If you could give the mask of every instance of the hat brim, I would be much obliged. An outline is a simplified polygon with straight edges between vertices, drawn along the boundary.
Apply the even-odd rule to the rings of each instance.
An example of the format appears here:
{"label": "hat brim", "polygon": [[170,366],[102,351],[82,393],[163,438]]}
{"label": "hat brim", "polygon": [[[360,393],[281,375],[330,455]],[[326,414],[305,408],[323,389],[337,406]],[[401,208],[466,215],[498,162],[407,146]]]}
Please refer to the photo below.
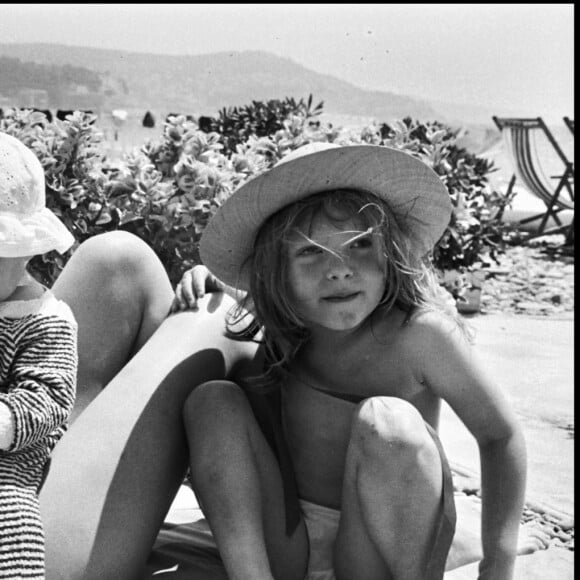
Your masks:
{"label": "hat brim", "polygon": [[387,203],[404,235],[408,236],[412,251],[421,256],[427,254],[442,236],[449,222],[452,206],[449,194],[438,175],[424,163],[406,152],[382,146],[354,145],[330,148],[282,162],[241,186],[217,211],[204,230],[200,243],[200,252],[203,263],[221,280],[227,284],[245,290],[249,290],[248,259],[252,254],[256,235],[266,219],[287,205],[310,195],[340,189],[362,190],[376,195]]}
{"label": "hat brim", "polygon": [[68,250],[75,242],[75,238],[66,227],[52,211],[47,208],[43,208],[33,214],[19,217],[14,214],[0,213],[0,257],[11,258],[40,255],[55,250],[62,254]]}

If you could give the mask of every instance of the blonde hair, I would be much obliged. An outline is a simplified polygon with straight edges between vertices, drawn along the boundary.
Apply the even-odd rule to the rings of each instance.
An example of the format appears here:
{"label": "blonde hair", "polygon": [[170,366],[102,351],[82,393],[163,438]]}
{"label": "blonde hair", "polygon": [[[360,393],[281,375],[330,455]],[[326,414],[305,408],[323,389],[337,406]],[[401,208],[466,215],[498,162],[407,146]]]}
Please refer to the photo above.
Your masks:
{"label": "blonde hair", "polygon": [[346,221],[360,225],[360,232],[353,232],[353,236],[368,232],[379,235],[385,271],[385,291],[378,307],[387,311],[397,307],[410,314],[416,308],[445,310],[438,281],[428,257],[417,256],[411,251],[408,240],[399,227],[395,217],[385,202],[374,194],[358,190],[342,189],[312,195],[286,206],[264,222],[256,238],[250,264],[250,292],[235,315],[234,323],[238,324],[243,312],[251,312],[253,320],[243,332],[231,332],[234,337],[246,339],[261,330],[266,360],[264,373],[250,382],[255,386],[268,387],[278,383],[285,378],[289,364],[301,347],[307,342],[310,335],[308,324],[294,308],[287,278],[288,262],[286,243],[292,234],[299,232],[309,236],[315,218],[321,216],[335,223]]}

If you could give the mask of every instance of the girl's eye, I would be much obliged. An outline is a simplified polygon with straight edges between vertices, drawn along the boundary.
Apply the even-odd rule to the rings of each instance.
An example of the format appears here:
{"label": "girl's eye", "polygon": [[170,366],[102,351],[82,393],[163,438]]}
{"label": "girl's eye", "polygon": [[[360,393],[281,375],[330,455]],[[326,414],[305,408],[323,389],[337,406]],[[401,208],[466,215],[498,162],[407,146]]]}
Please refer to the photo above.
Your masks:
{"label": "girl's eye", "polygon": [[357,239],[350,244],[351,249],[352,248],[363,248],[363,249],[367,248],[372,247],[373,243],[373,239],[369,236],[365,236]]}
{"label": "girl's eye", "polygon": [[313,246],[306,246],[302,248],[299,249],[296,253],[297,256],[309,256],[316,255],[322,252],[322,250],[320,247],[312,245]]}

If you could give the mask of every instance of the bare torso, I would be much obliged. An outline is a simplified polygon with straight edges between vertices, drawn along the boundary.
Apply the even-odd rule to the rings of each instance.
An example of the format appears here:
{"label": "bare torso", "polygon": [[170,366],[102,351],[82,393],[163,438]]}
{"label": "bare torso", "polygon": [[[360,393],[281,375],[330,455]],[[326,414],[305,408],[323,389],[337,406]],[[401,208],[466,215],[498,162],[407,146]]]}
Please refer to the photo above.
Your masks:
{"label": "bare torso", "polygon": [[[411,402],[431,425],[437,428],[440,405],[440,401],[429,389],[424,380],[419,355],[410,347],[413,343],[412,334],[417,331],[412,322],[404,325],[405,313],[395,310],[373,325],[372,332],[369,328],[358,334],[354,340],[340,341],[336,344],[329,343],[315,353],[316,365],[310,350],[296,359],[291,370],[291,375],[283,387],[283,413],[284,427],[295,470],[300,498],[339,509],[346,454],[350,433],[351,418],[357,404],[337,397],[345,394],[358,396],[361,400],[374,396],[398,397]],[[336,393],[337,398],[320,390]]]}

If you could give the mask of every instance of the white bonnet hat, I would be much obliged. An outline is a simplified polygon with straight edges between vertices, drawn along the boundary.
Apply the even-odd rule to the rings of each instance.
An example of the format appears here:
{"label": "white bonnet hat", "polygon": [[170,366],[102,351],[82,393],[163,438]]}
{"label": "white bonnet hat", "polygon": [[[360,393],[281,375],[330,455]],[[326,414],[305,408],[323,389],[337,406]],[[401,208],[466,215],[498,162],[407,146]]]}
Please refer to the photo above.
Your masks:
{"label": "white bonnet hat", "polygon": [[53,212],[46,207],[44,169],[35,154],[19,140],[0,131],[0,257],[8,258],[33,256],[43,254],[56,249],[61,254],[71,247],[75,240],[73,236]]}

